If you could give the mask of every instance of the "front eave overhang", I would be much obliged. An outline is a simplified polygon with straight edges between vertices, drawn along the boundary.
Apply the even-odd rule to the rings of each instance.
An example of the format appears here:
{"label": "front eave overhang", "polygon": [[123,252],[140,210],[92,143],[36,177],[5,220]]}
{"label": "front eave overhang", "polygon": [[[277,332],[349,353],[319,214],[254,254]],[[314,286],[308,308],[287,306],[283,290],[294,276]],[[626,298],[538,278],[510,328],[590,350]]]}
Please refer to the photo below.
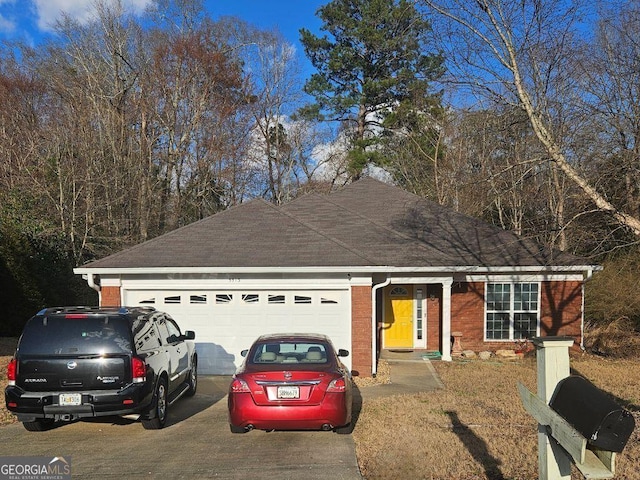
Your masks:
{"label": "front eave overhang", "polygon": [[303,267],[278,267],[274,266],[266,267],[129,267],[125,268],[117,267],[79,267],[74,269],[74,273],[80,275],[138,275],[161,274],[258,274],[311,273],[351,273],[355,272],[376,274],[377,273],[421,273],[436,274],[441,275],[467,273],[472,274],[497,274],[538,272],[539,273],[573,273],[582,272],[589,277],[594,272],[602,270],[601,265],[571,265],[567,266],[557,265],[533,266],[438,266],[416,267],[378,266],[325,266]]}

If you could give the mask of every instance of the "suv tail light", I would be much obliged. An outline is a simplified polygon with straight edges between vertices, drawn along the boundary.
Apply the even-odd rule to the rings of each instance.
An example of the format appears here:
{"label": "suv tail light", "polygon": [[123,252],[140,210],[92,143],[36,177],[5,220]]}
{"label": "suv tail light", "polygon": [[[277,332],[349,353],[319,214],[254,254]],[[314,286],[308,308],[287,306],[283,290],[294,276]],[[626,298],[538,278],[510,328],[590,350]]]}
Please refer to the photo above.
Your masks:
{"label": "suv tail light", "polygon": [[230,388],[232,393],[250,393],[250,390],[248,385],[245,381],[240,379],[234,378],[231,384]]}
{"label": "suv tail light", "polygon": [[346,390],[346,384],[344,379],[342,378],[337,378],[332,381],[329,385],[327,389],[328,394],[329,393],[344,393]]}
{"label": "suv tail light", "polygon": [[143,360],[137,357],[133,357],[131,365],[132,373],[132,379],[133,383],[142,383],[146,381],[146,369],[147,365]]}
{"label": "suv tail light", "polygon": [[17,370],[18,363],[16,359],[14,357],[9,363],[7,367],[7,374],[8,384],[11,385],[15,385]]}

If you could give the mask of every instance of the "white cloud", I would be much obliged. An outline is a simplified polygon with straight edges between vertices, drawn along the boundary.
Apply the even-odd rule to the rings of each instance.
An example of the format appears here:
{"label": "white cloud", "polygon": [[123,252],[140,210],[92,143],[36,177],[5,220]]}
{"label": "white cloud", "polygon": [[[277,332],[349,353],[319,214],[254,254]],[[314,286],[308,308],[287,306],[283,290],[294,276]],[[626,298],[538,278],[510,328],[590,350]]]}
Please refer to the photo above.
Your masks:
{"label": "white cloud", "polygon": [[[95,10],[95,0],[34,0],[34,4],[36,9],[38,19],[37,23],[40,30],[51,30],[56,21],[60,18],[63,12],[81,23],[89,22],[93,18]],[[142,13],[146,7],[153,0],[122,0],[122,4],[125,8],[137,14]],[[117,0],[108,0],[114,2]]]}
{"label": "white cloud", "polygon": [[[7,16],[6,14],[0,13],[0,33],[13,33],[16,29],[16,24],[15,20],[11,19],[11,15]],[[0,8],[4,5],[8,5],[10,6],[8,10],[12,8],[15,4],[17,0],[0,0]]]}
{"label": "white cloud", "polygon": [[10,33],[14,32],[16,28],[16,23],[6,18],[2,15],[0,13],[0,33]]}

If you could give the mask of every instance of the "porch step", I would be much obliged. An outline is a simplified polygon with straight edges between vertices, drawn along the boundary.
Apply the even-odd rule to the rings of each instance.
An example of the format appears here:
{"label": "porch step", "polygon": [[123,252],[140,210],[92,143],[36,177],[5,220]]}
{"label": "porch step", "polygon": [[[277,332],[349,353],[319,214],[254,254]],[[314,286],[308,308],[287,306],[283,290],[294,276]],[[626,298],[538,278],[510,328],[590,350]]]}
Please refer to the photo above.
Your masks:
{"label": "porch step", "polygon": [[383,349],[380,353],[380,358],[389,361],[410,361],[423,362],[425,358],[436,359],[436,358],[428,356],[434,353],[423,349],[393,349]]}

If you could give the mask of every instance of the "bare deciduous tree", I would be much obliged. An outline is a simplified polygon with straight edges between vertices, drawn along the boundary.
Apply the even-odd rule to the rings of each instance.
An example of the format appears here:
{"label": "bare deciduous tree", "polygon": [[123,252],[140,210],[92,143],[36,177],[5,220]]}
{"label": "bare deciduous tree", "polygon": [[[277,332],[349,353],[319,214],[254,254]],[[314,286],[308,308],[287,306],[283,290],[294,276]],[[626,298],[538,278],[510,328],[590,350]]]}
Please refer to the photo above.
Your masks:
{"label": "bare deciduous tree", "polygon": [[574,75],[576,47],[579,43],[581,12],[578,2],[557,2],[549,0],[516,1],[512,0],[479,0],[471,2],[464,0],[423,0],[424,5],[436,14],[433,28],[446,38],[442,45],[447,49],[447,57],[459,83],[471,87],[474,92],[503,104],[512,105],[524,111],[533,131],[544,148],[549,158],[568,179],[580,188],[598,210],[608,213],[617,222],[632,231],[636,236],[640,235],[640,219],[611,202],[579,168],[579,162],[566,139],[567,132],[563,130],[563,116],[571,115],[578,94]]}

